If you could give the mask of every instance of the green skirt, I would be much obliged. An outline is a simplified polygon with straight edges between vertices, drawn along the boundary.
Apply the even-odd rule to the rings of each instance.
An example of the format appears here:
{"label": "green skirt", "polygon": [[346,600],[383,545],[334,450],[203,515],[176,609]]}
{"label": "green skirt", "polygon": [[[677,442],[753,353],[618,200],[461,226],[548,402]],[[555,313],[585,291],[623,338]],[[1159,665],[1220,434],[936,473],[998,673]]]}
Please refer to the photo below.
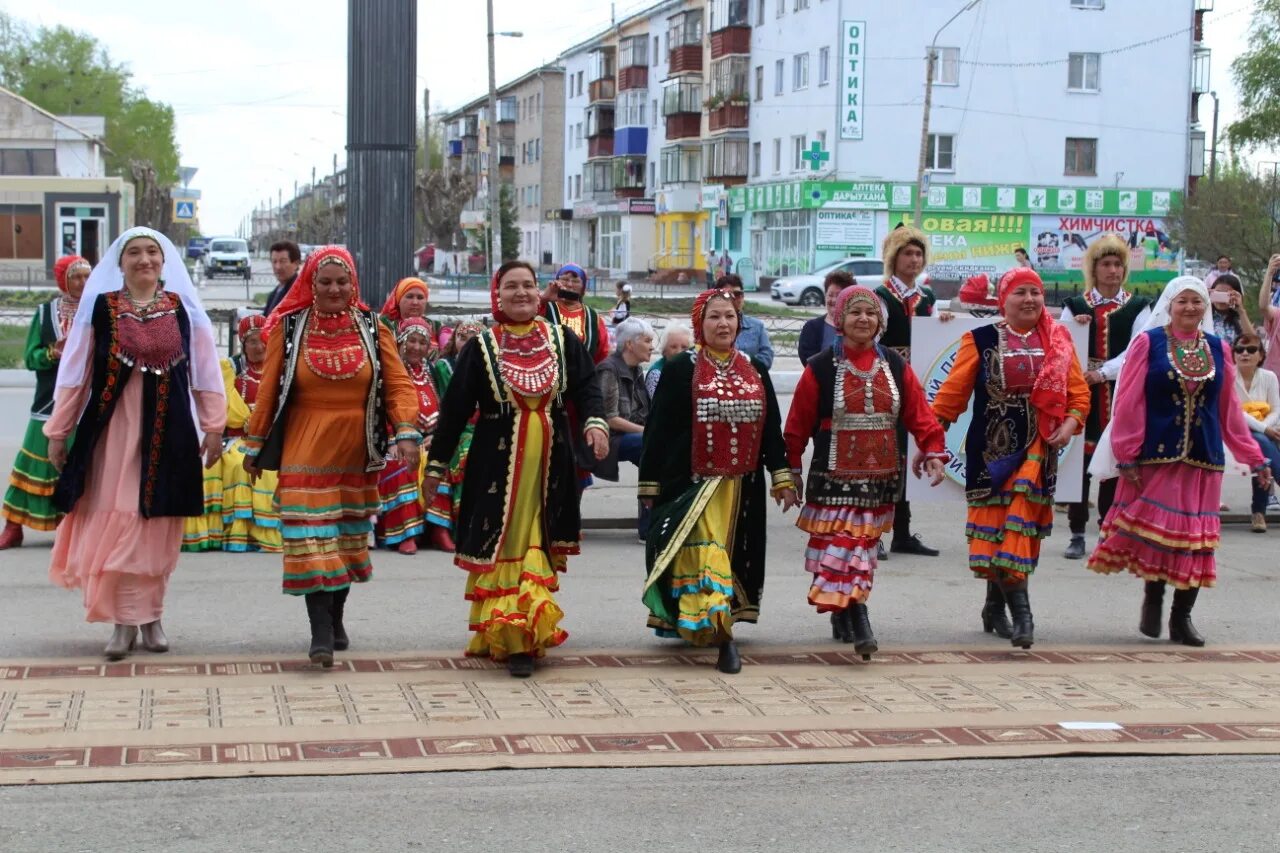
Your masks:
{"label": "green skirt", "polygon": [[54,530],[60,518],[60,514],[53,505],[53,494],[58,475],[48,458],[48,440],[43,433],[44,421],[31,419],[10,477],[10,484],[4,496],[3,515],[7,521],[42,531]]}

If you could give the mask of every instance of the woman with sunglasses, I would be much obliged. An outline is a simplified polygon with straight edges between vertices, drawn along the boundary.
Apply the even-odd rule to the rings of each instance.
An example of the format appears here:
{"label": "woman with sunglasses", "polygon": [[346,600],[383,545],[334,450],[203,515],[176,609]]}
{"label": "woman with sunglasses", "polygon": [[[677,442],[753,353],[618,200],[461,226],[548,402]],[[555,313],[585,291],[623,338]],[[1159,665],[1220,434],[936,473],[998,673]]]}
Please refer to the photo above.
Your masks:
{"label": "woman with sunglasses", "polygon": [[[1244,410],[1245,421],[1253,437],[1267,459],[1274,478],[1280,471],[1280,381],[1272,371],[1259,366],[1264,356],[1260,339],[1255,335],[1242,335],[1237,339],[1233,351],[1237,370],[1235,390]],[[1265,533],[1267,529],[1265,514],[1270,489],[1262,489],[1255,475],[1253,483],[1251,530],[1257,533]]]}

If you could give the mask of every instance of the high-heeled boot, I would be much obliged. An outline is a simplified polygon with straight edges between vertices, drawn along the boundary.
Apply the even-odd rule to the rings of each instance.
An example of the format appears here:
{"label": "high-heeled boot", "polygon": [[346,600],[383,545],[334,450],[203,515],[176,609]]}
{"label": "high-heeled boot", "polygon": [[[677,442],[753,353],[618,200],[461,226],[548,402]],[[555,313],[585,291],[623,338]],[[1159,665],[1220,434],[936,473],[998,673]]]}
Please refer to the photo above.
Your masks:
{"label": "high-heeled boot", "polygon": [[1008,639],[1012,638],[1013,628],[1008,619],[1004,594],[997,582],[988,579],[986,600],[981,612],[984,632],[989,633],[993,632],[1001,638]]}
{"label": "high-heeled boot", "polygon": [[346,651],[349,647],[349,639],[344,626],[344,610],[350,588],[348,587],[333,593],[332,619],[333,633],[333,650],[338,651]]}
{"label": "high-heeled boot", "polygon": [[830,615],[833,639],[845,643],[852,643],[854,640],[850,609],[848,608],[843,610],[833,611]]}
{"label": "high-heeled boot", "polygon": [[869,621],[869,612],[866,603],[859,603],[852,606],[847,612],[851,612],[851,619],[855,645],[855,652],[861,655],[864,661],[871,659],[872,654],[878,651],[878,644]]}
{"label": "high-heeled boot", "polygon": [[741,671],[741,660],[735,641],[727,640],[721,643],[716,668],[721,672],[727,674],[735,674]]}
{"label": "high-heeled boot", "polygon": [[169,644],[160,620],[158,619],[153,622],[142,625],[140,630],[143,647],[148,651],[155,653],[163,653],[169,651]]}
{"label": "high-heeled boot", "polygon": [[1010,639],[1013,646],[1028,649],[1034,644],[1034,625],[1026,582],[1024,581],[1015,586],[1005,584],[1003,591],[1012,619],[1012,635]]}
{"label": "high-heeled boot", "polygon": [[116,624],[112,635],[104,649],[104,656],[111,661],[118,661],[128,656],[135,646],[138,630],[137,626]]}
{"label": "high-heeled boot", "polygon": [[1153,638],[1159,638],[1162,630],[1163,606],[1165,587],[1165,581],[1147,581],[1144,586],[1144,596],[1142,605],[1139,629],[1143,635]]}
{"label": "high-heeled boot", "polygon": [[311,643],[309,653],[310,660],[326,668],[333,667],[334,635],[332,618],[333,592],[317,592],[305,595],[311,631]]}
{"label": "high-heeled boot", "polygon": [[1179,589],[1174,592],[1169,624],[1169,637],[1172,642],[1195,647],[1203,647],[1207,641],[1197,630],[1191,621],[1191,613],[1198,596],[1199,587],[1192,587],[1187,589]]}

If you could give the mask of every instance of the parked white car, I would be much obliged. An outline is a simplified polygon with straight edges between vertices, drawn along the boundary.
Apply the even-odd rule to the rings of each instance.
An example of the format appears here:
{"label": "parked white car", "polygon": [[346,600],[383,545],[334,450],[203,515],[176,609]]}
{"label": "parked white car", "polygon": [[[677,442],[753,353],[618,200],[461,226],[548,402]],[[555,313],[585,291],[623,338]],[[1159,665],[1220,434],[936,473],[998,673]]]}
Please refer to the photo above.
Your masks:
{"label": "parked white car", "polygon": [[811,273],[780,278],[773,283],[771,290],[771,298],[789,305],[820,306],[824,304],[823,281],[827,275],[836,270],[843,270],[853,275],[858,284],[874,288],[883,283],[883,260],[875,258],[848,258]]}
{"label": "parked white car", "polygon": [[219,237],[211,239],[204,255],[204,274],[208,279],[227,274],[248,279],[250,275],[250,256],[247,242],[243,239],[231,237]]}

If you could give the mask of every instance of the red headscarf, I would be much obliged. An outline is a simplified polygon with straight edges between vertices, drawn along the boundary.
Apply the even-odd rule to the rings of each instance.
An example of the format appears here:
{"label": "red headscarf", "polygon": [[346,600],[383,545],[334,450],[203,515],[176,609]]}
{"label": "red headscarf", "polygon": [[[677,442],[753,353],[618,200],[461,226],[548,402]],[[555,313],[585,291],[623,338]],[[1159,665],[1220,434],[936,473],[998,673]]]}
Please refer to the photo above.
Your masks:
{"label": "red headscarf", "polygon": [[424,281],[415,277],[408,277],[399,281],[384,303],[380,312],[384,316],[398,323],[403,319],[399,307],[400,301],[411,291],[417,289],[422,291],[425,297],[429,300],[429,287]]}
{"label": "red headscarf", "polygon": [[55,280],[60,291],[67,294],[67,275],[70,268],[77,264],[83,264],[90,267],[88,260],[78,255],[71,255],[59,258],[55,263],[53,269]]}
{"label": "red headscarf", "polygon": [[883,302],[875,292],[869,288],[859,285],[852,285],[841,290],[837,298],[836,310],[837,334],[843,335],[844,321],[847,313],[855,302],[865,302],[875,306],[879,322],[877,335],[883,333],[887,321],[885,316],[886,310]]}
{"label": "red headscarf", "polygon": [[266,322],[266,318],[260,314],[253,314],[241,318],[238,323],[237,330],[237,336],[242,341],[250,334],[255,331],[263,329]]}
{"label": "red headscarf", "polygon": [[[703,322],[709,301],[713,298],[724,298],[733,306],[733,293],[727,289],[710,289],[702,291],[696,298],[691,313],[695,343],[706,345],[703,330]],[[739,316],[739,331],[741,328],[741,320]]]}
{"label": "red headscarf", "polygon": [[531,267],[522,262],[508,262],[508,264],[503,264],[494,274],[491,280],[491,309],[495,322],[505,324],[515,322],[502,311],[499,293],[500,276],[505,272],[510,272],[517,267],[527,269],[534,274],[536,283],[536,274]]}
{"label": "red headscarf", "polygon": [[425,337],[429,343],[432,350],[436,350],[437,342],[430,324],[422,318],[415,317],[400,320],[398,324],[397,341],[402,342],[412,333],[416,333]]}
{"label": "red headscarf", "polygon": [[[1036,326],[1045,354],[1044,364],[1034,383],[1030,401],[1039,413],[1038,423],[1040,435],[1047,439],[1062,423],[1066,415],[1067,389],[1068,376],[1074,355],[1074,344],[1068,328],[1052,319],[1048,310],[1042,309]],[[1038,274],[1032,268],[1018,267],[1005,273],[999,282],[998,303],[1003,316],[1008,295],[1020,286],[1031,285],[1044,292],[1044,285]]]}
{"label": "red headscarf", "polygon": [[264,342],[284,317],[309,308],[314,304],[315,278],[320,267],[331,264],[342,266],[349,272],[353,287],[353,292],[350,305],[366,311],[369,307],[360,300],[358,280],[355,263],[350,253],[343,247],[331,245],[318,248],[309,255],[297,279],[285,297],[273,310],[267,319],[263,332]]}

